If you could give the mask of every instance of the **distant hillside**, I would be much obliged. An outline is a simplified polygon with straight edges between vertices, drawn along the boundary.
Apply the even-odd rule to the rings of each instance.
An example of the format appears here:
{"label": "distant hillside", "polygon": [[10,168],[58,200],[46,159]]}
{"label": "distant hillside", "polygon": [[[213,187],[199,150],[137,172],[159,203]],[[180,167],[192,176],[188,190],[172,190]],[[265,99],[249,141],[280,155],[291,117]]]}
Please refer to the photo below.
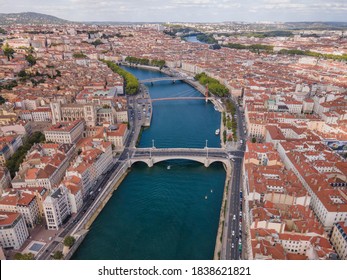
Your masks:
{"label": "distant hillside", "polygon": [[69,21],[52,16],[44,14],[37,13],[31,12],[26,12],[24,13],[10,13],[8,14],[0,13],[0,25],[21,24],[60,24],[69,23],[67,22]]}
{"label": "distant hillside", "polygon": [[304,29],[323,30],[343,30],[347,29],[347,22],[288,22],[284,24],[291,29],[299,29],[297,30]]}

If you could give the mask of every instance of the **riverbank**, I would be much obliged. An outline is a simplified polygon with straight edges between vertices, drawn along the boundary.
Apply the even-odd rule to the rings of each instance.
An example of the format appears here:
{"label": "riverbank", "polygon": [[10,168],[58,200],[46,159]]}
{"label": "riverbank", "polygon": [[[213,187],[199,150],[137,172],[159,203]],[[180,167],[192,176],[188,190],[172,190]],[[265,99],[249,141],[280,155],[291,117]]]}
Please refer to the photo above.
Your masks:
{"label": "riverbank", "polygon": [[225,226],[225,216],[226,208],[228,197],[228,187],[231,176],[229,178],[229,176],[227,173],[224,188],[223,197],[221,206],[219,223],[216,240],[214,254],[213,260],[220,260],[221,252],[222,248],[223,234]]}
{"label": "riverbank", "polygon": [[[87,215],[84,221],[82,220],[80,224],[76,227],[72,234],[76,239],[76,241],[74,245],[66,255],[64,259],[68,259],[72,258],[73,254],[77,251],[79,246],[80,246],[87,235],[91,226],[108,202],[112,196],[115,190],[117,190],[121,183],[125,179],[129,172],[128,167],[121,176],[112,184],[113,186],[108,190],[104,190],[105,193],[97,200],[95,207],[97,207],[95,211],[91,215]],[[104,195],[106,197],[103,199]]]}
{"label": "riverbank", "polygon": [[135,68],[143,69],[146,70],[162,72],[159,67],[145,65],[135,64],[137,65],[127,63],[125,62],[121,62],[121,65],[124,66]]}
{"label": "riverbank", "polygon": [[128,168],[122,176],[115,182],[115,184],[110,191],[104,200],[103,200],[94,213],[86,223],[84,227],[84,229],[88,230],[92,224],[98,216],[105,206],[109,200],[112,196],[114,191],[118,189],[119,186],[125,178],[130,171]]}

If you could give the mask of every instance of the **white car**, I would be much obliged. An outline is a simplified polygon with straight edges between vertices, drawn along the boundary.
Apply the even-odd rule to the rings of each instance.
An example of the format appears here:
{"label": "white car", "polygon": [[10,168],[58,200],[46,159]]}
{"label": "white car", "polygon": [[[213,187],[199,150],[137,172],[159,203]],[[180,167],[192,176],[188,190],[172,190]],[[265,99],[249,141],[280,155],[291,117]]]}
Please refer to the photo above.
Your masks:
{"label": "white car", "polygon": [[234,243],[233,244],[232,242],[231,247],[234,248]]}
{"label": "white car", "polygon": [[236,218],[235,214],[234,216],[233,214],[233,220],[237,219]]}
{"label": "white car", "polygon": [[232,236],[236,235],[235,234],[234,230],[233,232],[232,230]]}

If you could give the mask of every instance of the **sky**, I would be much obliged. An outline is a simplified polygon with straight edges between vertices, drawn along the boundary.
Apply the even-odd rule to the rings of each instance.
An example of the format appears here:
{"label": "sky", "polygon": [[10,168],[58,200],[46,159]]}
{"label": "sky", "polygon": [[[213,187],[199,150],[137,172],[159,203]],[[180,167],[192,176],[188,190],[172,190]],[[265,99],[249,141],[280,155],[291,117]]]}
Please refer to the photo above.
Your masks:
{"label": "sky", "polygon": [[0,0],[0,13],[34,12],[43,13],[74,21],[121,21],[144,22],[211,22],[234,21],[254,22],[263,21],[279,22],[296,21],[347,21],[347,0],[334,0],[330,1],[322,0],[16,0],[12,1],[4,0]]}

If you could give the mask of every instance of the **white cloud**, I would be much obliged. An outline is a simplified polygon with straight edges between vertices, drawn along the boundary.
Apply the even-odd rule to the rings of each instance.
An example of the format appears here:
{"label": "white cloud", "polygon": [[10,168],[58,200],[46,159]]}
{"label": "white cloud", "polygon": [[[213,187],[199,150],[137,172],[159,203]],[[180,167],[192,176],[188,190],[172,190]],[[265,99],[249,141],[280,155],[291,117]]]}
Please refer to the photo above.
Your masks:
{"label": "white cloud", "polygon": [[1,13],[31,11],[51,14],[60,17],[70,20],[76,20],[107,21],[111,20],[120,21],[125,21],[129,20],[138,21],[248,21],[301,21],[305,20],[310,21],[316,20],[327,21],[346,21],[347,17],[347,0],[334,0],[330,1],[322,0],[164,0],[54,0],[18,0],[12,1],[0,0]]}

